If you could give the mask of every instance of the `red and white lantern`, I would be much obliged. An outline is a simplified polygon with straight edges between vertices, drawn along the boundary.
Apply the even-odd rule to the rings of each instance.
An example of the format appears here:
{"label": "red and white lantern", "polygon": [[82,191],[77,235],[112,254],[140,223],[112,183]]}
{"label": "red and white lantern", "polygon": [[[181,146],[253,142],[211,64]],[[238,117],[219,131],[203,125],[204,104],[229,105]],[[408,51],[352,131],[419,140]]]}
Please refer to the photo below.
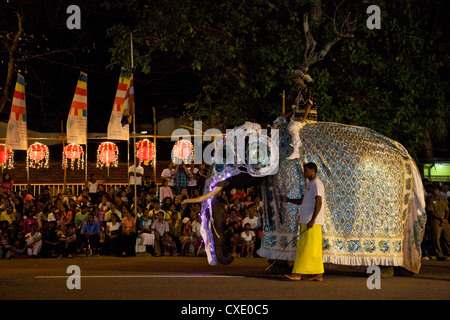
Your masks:
{"label": "red and white lantern", "polygon": [[118,165],[118,148],[116,144],[111,142],[103,142],[99,147],[97,151],[97,167],[103,168],[101,167],[106,166],[108,170],[108,177],[109,175],[109,168],[112,166],[117,167]]}
{"label": "red and white lantern", "polygon": [[37,142],[36,142],[29,147],[27,151],[27,166],[30,168],[38,168],[36,169],[44,168],[48,168],[49,158],[49,148],[45,145],[41,143]]}
{"label": "red and white lantern", "polygon": [[8,148],[7,148],[5,144],[0,144],[0,165],[2,173],[4,168],[10,169],[14,169],[14,153],[12,149]]}
{"label": "red and white lantern", "polygon": [[144,165],[149,165],[150,161],[152,166],[153,164],[153,160],[155,159],[156,155],[156,151],[153,143],[147,139],[143,139],[136,143],[135,147],[136,149],[136,155],[140,162],[139,164],[144,163]]}
{"label": "red and white lantern", "polygon": [[190,163],[194,156],[194,150],[193,146],[191,142],[183,139],[184,140],[180,140],[174,144],[174,146],[172,150],[172,161],[176,164],[178,164],[182,162],[186,163]]}
{"label": "red and white lantern", "polygon": [[68,145],[64,147],[63,154],[63,168],[67,168],[68,166],[68,160],[70,160],[70,166],[73,171],[75,169],[75,165],[77,165],[77,169],[84,169],[84,151],[82,146],[78,144],[68,144]]}

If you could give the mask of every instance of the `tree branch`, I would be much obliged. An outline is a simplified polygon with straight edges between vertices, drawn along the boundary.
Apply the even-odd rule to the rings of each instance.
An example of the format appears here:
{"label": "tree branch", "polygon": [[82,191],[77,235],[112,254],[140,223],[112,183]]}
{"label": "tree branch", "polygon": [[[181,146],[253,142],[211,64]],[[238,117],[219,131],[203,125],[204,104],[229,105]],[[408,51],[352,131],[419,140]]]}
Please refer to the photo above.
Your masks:
{"label": "tree branch", "polygon": [[21,13],[17,12],[16,13],[18,20],[18,29],[14,39],[10,47],[5,41],[5,46],[8,52],[9,57],[7,73],[6,81],[4,87],[2,96],[0,102],[0,114],[6,105],[12,99],[8,98],[9,92],[13,82],[14,65],[15,61],[14,53],[18,44],[20,38],[23,32],[22,17]]}

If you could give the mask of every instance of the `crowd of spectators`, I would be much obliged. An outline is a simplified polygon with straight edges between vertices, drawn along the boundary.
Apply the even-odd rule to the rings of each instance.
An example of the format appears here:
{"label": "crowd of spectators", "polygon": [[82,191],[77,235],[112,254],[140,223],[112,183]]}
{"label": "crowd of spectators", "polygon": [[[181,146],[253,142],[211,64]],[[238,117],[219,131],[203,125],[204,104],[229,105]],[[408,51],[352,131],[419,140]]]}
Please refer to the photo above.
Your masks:
{"label": "crowd of spectators", "polygon": [[[111,187],[107,189],[91,175],[80,194],[73,194],[73,190],[69,189],[55,196],[51,195],[48,187],[43,187],[38,194],[32,195],[25,189],[15,192],[13,187],[14,183],[8,173],[4,174],[0,192],[0,258],[36,258],[40,257],[55,258],[72,257],[82,255],[110,255],[123,257],[136,255],[136,248],[145,248],[145,252],[154,256],[183,255],[192,256],[205,255],[204,246],[200,232],[201,220],[201,204],[182,204],[183,200],[199,196],[206,180],[207,168],[203,165],[198,167],[182,165],[176,166],[171,163],[161,174],[162,184],[158,187],[150,177],[144,175],[141,165],[137,167],[135,180],[133,165],[129,170],[129,185],[118,188]],[[235,256],[253,256],[255,247],[260,238],[261,222],[258,200],[240,190],[223,195],[226,200],[226,215],[227,235]],[[134,200],[135,184],[137,192],[136,209]],[[235,236],[236,231],[240,237]]]}

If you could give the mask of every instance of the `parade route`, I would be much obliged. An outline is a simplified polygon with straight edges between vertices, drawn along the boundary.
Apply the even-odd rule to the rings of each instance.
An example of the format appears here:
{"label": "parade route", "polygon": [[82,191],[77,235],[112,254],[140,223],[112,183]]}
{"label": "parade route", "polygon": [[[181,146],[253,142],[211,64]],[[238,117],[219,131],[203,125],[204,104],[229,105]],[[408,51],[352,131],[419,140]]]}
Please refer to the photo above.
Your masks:
{"label": "parade route", "polygon": [[[450,296],[448,288],[450,279],[450,262],[425,261],[420,273],[414,276],[397,276],[381,279],[381,288],[372,290],[367,288],[365,275],[325,274],[323,283],[304,281],[289,281],[280,276],[270,276],[263,273],[268,261],[260,258],[248,259],[237,259],[229,266],[209,266],[205,258],[197,257],[162,257],[140,256],[127,258],[100,257],[79,257],[72,259],[46,259],[4,260],[0,261],[0,300],[95,300],[208,300],[212,301],[229,300],[263,301],[272,300],[337,300],[390,300],[394,299],[405,300],[448,300]],[[67,271],[70,265],[78,266],[80,270],[80,289],[68,289],[67,282],[72,273]]]}

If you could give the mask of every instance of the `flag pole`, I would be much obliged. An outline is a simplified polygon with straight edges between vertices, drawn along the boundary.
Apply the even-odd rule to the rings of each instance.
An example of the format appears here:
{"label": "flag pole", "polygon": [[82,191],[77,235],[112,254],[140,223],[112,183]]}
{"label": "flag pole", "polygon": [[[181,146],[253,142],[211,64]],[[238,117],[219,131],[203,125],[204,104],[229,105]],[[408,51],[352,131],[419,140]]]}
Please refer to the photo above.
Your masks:
{"label": "flag pole", "polygon": [[[86,79],[86,142],[85,161],[85,180],[87,183],[88,179],[88,117],[87,98],[87,76]],[[88,184],[87,185],[88,187]]]}
{"label": "flag pole", "polygon": [[135,218],[137,218],[137,184],[136,173],[137,169],[136,162],[136,152],[135,148],[136,144],[136,134],[135,117],[136,113],[135,102],[135,94],[134,89],[135,91],[134,70],[134,66],[133,39],[133,35],[134,34],[130,33],[131,53],[131,69],[133,84],[133,115],[132,113],[133,121],[133,146],[132,151],[133,149],[134,163],[134,210]]}

